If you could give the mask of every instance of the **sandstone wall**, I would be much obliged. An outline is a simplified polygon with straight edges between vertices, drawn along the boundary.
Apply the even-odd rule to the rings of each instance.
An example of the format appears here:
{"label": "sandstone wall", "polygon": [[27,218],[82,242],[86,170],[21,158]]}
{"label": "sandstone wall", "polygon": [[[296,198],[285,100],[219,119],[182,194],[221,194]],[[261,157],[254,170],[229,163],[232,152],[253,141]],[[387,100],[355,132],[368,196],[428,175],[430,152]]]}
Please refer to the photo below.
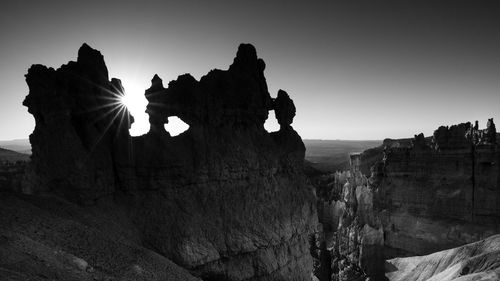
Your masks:
{"label": "sandstone wall", "polygon": [[484,136],[484,131],[473,127],[467,122],[450,128],[442,127],[436,131],[430,142],[418,144],[417,136],[410,147],[386,148],[383,176],[379,178],[377,205],[384,223],[385,245],[396,250],[390,255],[405,254],[426,254],[480,240],[500,231],[500,211],[499,207],[500,189],[499,181],[500,173],[500,158],[499,147],[495,140],[489,141]]}
{"label": "sandstone wall", "polygon": [[[318,254],[315,261],[316,275],[321,280],[362,280],[368,276],[375,280],[384,280],[384,260],[393,257],[427,254],[477,241],[500,232],[500,149],[494,124],[491,118],[486,129],[481,130],[469,123],[439,128],[432,137],[425,138],[422,133],[411,139],[394,140],[386,139],[381,147],[370,149],[359,155],[354,155],[350,170],[324,176],[316,182],[318,193],[318,214],[322,229],[316,238],[322,247],[317,247]],[[320,260],[321,254],[330,258]]]}
{"label": "sandstone wall", "polygon": [[[360,161],[354,161],[349,171],[339,172],[325,177],[322,181],[327,186],[319,186],[319,191],[329,190],[319,194],[318,207],[318,217],[322,227],[316,237],[318,245],[315,265],[317,278],[322,281],[330,280],[339,281],[364,280],[369,277],[375,280],[384,280],[384,238],[383,227],[378,215],[374,209],[374,191],[370,185],[369,179],[360,172]],[[321,255],[329,258],[320,260]]]}

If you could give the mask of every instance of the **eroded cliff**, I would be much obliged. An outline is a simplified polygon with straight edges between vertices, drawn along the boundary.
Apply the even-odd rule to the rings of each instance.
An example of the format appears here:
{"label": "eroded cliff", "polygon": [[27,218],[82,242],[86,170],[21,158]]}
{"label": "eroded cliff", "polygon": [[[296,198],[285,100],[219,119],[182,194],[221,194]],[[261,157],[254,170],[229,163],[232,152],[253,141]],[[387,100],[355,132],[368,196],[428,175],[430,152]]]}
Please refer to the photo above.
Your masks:
{"label": "eroded cliff", "polygon": [[[315,257],[316,276],[322,281],[332,280],[337,281],[363,281],[368,278],[372,280],[384,280],[384,237],[383,226],[379,215],[374,208],[375,183],[361,172],[361,156],[358,152],[350,155],[350,164],[351,168],[347,171],[339,171],[330,175],[323,176],[318,183],[318,217],[322,227],[316,235],[316,239],[319,246],[317,250],[319,254]],[[325,256],[329,258],[321,260],[317,257]]]}
{"label": "eroded cliff", "polygon": [[[30,92],[24,103],[35,118],[36,128],[30,137],[33,153],[23,187],[25,193],[39,195],[53,194],[85,206],[98,206],[105,211],[116,208],[124,211],[129,222],[138,234],[141,245],[153,250],[205,280],[308,280],[313,265],[308,246],[308,237],[316,228],[317,219],[314,193],[303,172],[304,146],[300,137],[291,126],[296,108],[286,92],[280,90],[276,99],[271,98],[264,75],[265,63],[257,57],[256,49],[250,44],[241,44],[233,63],[228,70],[212,70],[198,81],[188,74],[182,75],[164,87],[161,79],[155,74],[150,88],[145,91],[152,130],[140,137],[129,137],[128,130],[133,119],[120,101],[123,90],[119,79],[109,79],[103,56],[85,44],[78,51],[78,59],[56,70],[39,65],[32,66],[26,76]],[[190,125],[189,130],[173,138],[163,128],[169,116],[177,116]],[[278,132],[268,133],[263,126],[272,109],[281,127]]]}
{"label": "eroded cliff", "polygon": [[416,136],[408,145],[395,141],[387,141],[383,166],[383,173],[379,175],[380,183],[377,187],[377,207],[384,222],[385,245],[395,250],[390,256],[403,254],[412,255],[428,254],[436,251],[474,242],[500,232],[500,158],[500,148],[496,138],[496,129],[492,119],[490,119],[485,130],[478,129],[478,124],[464,123],[448,127],[440,127],[431,138],[426,138],[421,134]]}
{"label": "eroded cliff", "polygon": [[427,254],[474,242],[500,232],[500,147],[494,122],[490,118],[485,129],[479,129],[477,124],[465,123],[448,127],[441,126],[431,137],[425,138],[422,133],[411,139],[385,140],[382,146],[368,150],[361,154],[351,154],[351,170],[325,176],[318,181],[318,216],[323,228],[317,236],[323,247],[318,247],[319,252],[331,258],[320,261],[320,255],[316,255],[316,272],[323,276],[322,280],[362,280],[368,276],[376,280],[384,280],[383,261],[388,258]]}

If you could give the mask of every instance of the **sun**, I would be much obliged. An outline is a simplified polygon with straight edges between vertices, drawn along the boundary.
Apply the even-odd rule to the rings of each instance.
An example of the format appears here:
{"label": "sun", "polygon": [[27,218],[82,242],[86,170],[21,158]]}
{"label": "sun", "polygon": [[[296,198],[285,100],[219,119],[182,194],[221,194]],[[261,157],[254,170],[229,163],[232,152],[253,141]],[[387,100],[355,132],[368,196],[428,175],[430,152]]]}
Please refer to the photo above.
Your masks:
{"label": "sun", "polygon": [[[130,112],[134,118],[134,122],[129,132],[131,136],[139,136],[147,133],[150,129],[149,116],[145,113],[148,102],[144,95],[145,91],[150,86],[145,83],[141,83],[136,80],[129,80],[125,81],[122,81],[124,92],[120,99],[120,101]],[[171,136],[176,136],[189,129],[189,125],[176,116],[167,117],[169,122],[165,125],[165,129],[169,132]]]}
{"label": "sun", "polygon": [[149,86],[145,83],[141,83],[136,80],[127,80],[121,82],[124,89],[124,93],[120,98],[120,102],[126,107],[134,118],[134,122],[131,127],[130,132],[129,130],[131,136],[139,136],[147,133],[149,130],[150,124],[149,126],[148,116],[145,112],[146,108],[148,102],[144,95],[145,91]]}

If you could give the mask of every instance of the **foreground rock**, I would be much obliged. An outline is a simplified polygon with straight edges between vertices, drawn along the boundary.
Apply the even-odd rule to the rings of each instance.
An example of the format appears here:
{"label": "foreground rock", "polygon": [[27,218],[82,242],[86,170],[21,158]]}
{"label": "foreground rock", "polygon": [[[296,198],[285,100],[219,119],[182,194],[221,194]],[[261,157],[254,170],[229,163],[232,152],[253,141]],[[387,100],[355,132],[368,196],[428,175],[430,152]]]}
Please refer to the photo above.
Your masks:
{"label": "foreground rock", "polygon": [[483,240],[460,247],[435,253],[430,255],[404,258],[395,258],[386,262],[387,277],[392,281],[471,281],[475,280],[490,281],[495,281],[500,280],[500,235],[496,235]]}
{"label": "foreground rock", "polygon": [[[110,79],[101,53],[84,44],[79,50],[78,59],[56,70],[38,65],[31,66],[26,78],[30,91],[24,103],[35,118],[36,126],[30,138],[33,150],[32,160],[28,168],[23,188],[25,193],[40,195],[56,195],[81,205],[104,207],[104,213],[119,209],[126,213],[127,225],[136,228],[142,245],[169,259],[205,280],[308,280],[313,265],[308,246],[308,237],[316,228],[317,219],[314,193],[303,172],[304,146],[300,137],[291,126],[296,108],[286,92],[280,91],[276,100],[270,97],[264,75],[265,64],[257,55],[254,46],[242,43],[229,70],[213,70],[198,81],[188,74],[180,76],[165,88],[160,77],[155,75],[150,88],[146,92],[151,129],[147,135],[131,138],[127,132],[133,119],[119,102],[123,90],[118,79]],[[190,126],[189,131],[172,138],[164,128],[169,116],[177,116]],[[263,126],[270,110],[274,110],[281,128],[278,132],[268,133]]]}
{"label": "foreground rock", "polygon": [[[190,281],[201,280],[194,277],[187,271],[166,258],[140,245],[140,237],[134,227],[128,223],[124,210],[117,207],[103,215],[103,208],[79,206],[56,197],[42,197],[17,195],[0,191],[0,280],[69,280],[82,281],[93,280],[104,281],[117,280],[142,281],[159,280],[183,280]],[[106,202],[106,206],[113,206],[113,202]]]}

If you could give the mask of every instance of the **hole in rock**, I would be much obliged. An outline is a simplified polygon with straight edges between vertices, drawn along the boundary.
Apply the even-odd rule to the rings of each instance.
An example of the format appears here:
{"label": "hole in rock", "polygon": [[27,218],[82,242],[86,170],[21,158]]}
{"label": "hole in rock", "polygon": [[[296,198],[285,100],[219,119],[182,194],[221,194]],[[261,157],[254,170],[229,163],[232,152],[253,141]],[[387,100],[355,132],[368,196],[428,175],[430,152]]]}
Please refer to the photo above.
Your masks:
{"label": "hole in rock", "polygon": [[164,128],[169,132],[171,136],[176,136],[184,132],[189,129],[189,125],[176,116],[170,116],[172,117],[168,117],[168,123],[164,125]]}
{"label": "hole in rock", "polygon": [[134,123],[133,123],[129,132],[131,136],[139,136],[145,134],[149,131],[150,124],[149,123],[149,116],[145,113],[146,107],[148,102],[144,95],[145,90],[149,87],[146,82],[142,83],[132,79],[128,82],[122,80],[122,84],[125,90],[124,94],[121,98],[121,102],[126,106],[130,113],[134,118]]}
{"label": "hole in rock", "polygon": [[280,126],[276,118],[275,119],[274,111],[270,112],[269,111],[269,115],[264,124],[264,127],[266,131],[270,133],[271,132],[279,131],[280,127]]}

